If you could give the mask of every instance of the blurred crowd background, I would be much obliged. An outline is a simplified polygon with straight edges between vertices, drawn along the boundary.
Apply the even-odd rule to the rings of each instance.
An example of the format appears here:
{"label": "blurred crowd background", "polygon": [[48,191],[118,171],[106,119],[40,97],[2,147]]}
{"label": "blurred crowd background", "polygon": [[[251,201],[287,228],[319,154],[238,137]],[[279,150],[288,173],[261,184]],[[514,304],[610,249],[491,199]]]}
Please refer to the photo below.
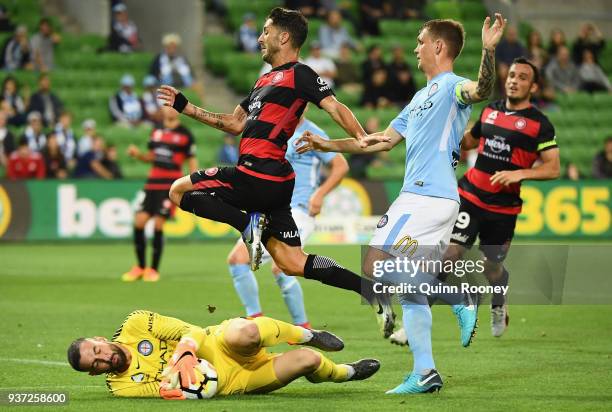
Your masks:
{"label": "blurred crowd background", "polygon": [[[58,6],[62,1],[26,0],[1,0],[0,5],[0,61],[2,80],[0,115],[0,175],[10,179],[33,179],[98,178],[102,179],[145,178],[149,167],[127,157],[127,147],[133,143],[144,149],[152,129],[162,126],[162,114],[154,92],[159,84],[170,84],[184,91],[191,100],[213,110],[231,110],[251,88],[257,77],[271,68],[260,60],[258,37],[269,9],[279,5],[302,11],[309,19],[309,35],[300,58],[332,85],[339,99],[350,107],[368,132],[383,130],[426,81],[417,68],[413,52],[421,23],[430,18],[454,18],[463,22],[468,40],[455,66],[456,73],[476,80],[481,54],[480,30],[493,2],[476,0],[449,1],[403,0],[318,0],[312,1],[276,0],[209,0],[202,3],[203,33],[196,51],[183,42],[181,21],[167,22],[164,27],[177,27],[159,34],[159,41],[149,45],[141,33],[159,22],[133,18],[130,0],[104,2],[109,18],[108,35],[90,34]],[[612,48],[607,44],[604,27],[610,20],[586,21],[576,17],[577,35],[569,35],[563,27],[542,30],[524,20],[512,20],[496,52],[497,80],[495,98],[503,98],[503,86],[511,60],[526,55],[540,68],[542,76],[533,103],[544,110],[556,128],[566,179],[612,178]],[[237,162],[237,138],[184,119],[184,123],[195,135],[201,167]],[[386,154],[350,156],[351,176],[364,179],[402,178],[405,155],[400,147]],[[307,116],[334,137],[344,137],[343,131],[322,111],[310,110]],[[460,174],[472,163],[475,153],[463,153]],[[477,118],[483,105],[473,107],[472,122]],[[198,0],[182,0],[186,5]]]}

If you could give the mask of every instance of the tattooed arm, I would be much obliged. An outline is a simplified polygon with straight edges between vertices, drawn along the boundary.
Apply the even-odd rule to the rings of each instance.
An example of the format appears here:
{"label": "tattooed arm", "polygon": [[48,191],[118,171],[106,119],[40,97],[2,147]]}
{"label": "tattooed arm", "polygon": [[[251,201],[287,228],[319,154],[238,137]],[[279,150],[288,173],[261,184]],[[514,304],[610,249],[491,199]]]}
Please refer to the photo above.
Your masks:
{"label": "tattooed arm", "polygon": [[483,49],[481,62],[477,81],[464,82],[460,87],[460,96],[462,103],[471,104],[479,102],[488,99],[493,89],[496,80],[495,65],[495,49],[503,34],[506,23],[501,14],[496,13],[494,25],[490,25],[490,17],[486,18],[483,25],[482,34]]}
{"label": "tattooed arm", "polygon": [[[166,85],[162,85],[157,91],[157,97],[162,100],[164,106],[173,107],[178,111],[200,122],[220,130],[236,135],[240,134],[244,129],[246,122],[247,113],[239,104],[232,114],[223,114],[210,112],[191,103],[174,87]],[[175,103],[179,104],[182,107],[175,107]]]}
{"label": "tattooed arm", "polygon": [[226,132],[236,135],[240,134],[244,130],[247,114],[241,106],[238,104],[232,114],[226,114],[214,113],[194,105],[189,102],[182,113],[200,122]]}

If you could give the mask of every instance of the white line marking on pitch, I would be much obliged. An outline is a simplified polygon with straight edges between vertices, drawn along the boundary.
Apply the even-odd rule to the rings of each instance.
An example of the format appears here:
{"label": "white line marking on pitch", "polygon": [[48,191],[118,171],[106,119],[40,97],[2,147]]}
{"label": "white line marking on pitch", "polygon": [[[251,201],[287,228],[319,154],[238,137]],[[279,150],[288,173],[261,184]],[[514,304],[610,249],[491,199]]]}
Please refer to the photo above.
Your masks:
{"label": "white line marking on pitch", "polygon": [[66,366],[69,365],[65,362],[55,361],[51,361],[32,359],[28,359],[8,358],[0,358],[0,361],[11,362],[21,363],[38,364],[44,365],[61,366]]}

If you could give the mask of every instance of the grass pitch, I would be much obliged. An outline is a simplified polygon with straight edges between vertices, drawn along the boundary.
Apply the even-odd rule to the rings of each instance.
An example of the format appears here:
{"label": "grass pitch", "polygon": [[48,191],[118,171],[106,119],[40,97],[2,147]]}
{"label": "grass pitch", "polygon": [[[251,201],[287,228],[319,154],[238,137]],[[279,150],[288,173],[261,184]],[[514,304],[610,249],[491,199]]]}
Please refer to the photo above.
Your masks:
{"label": "grass pitch", "polygon": [[[411,356],[407,349],[393,346],[379,336],[373,314],[354,294],[325,286],[317,282],[302,280],[308,314],[314,328],[326,328],[344,338],[346,346],[342,352],[329,354],[335,362],[347,362],[366,357],[377,357],[383,363],[381,369],[371,380],[341,384],[311,384],[302,378],[273,394],[219,398],[206,401],[173,402],[171,408],[179,410],[240,411],[279,410],[347,411],[412,410],[610,410],[612,406],[612,306],[511,306],[511,326],[501,340],[490,336],[488,307],[480,308],[480,330],[470,348],[461,348],[455,319],[448,307],[434,307],[433,345],[436,363],[446,385],[438,395],[388,396],[383,392],[399,383],[411,366]],[[178,243],[169,241],[163,257],[160,283],[123,284],[118,278],[133,265],[132,244],[0,244],[0,379],[0,392],[10,390],[68,391],[70,398],[69,405],[56,407],[63,410],[120,411],[168,409],[168,401],[112,398],[106,391],[103,377],[94,377],[72,371],[65,361],[66,346],[76,337],[99,335],[110,337],[128,313],[135,309],[148,309],[204,326],[244,314],[225,264],[225,256],[232,245],[215,243]],[[263,309],[267,316],[290,320],[268,266],[257,272]],[[349,268],[358,269],[360,248],[352,246],[329,247],[309,247],[309,251],[329,255]],[[288,350],[288,346],[278,346],[277,351]],[[217,308],[209,314],[208,304]]]}

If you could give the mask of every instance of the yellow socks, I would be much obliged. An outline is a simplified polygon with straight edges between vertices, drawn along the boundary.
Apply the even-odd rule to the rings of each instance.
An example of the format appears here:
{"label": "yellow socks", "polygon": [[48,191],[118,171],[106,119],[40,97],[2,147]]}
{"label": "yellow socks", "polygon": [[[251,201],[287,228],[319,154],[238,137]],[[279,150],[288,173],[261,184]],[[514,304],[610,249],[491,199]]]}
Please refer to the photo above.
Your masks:
{"label": "yellow socks", "polygon": [[321,358],[321,362],[318,368],[311,374],[305,377],[312,383],[330,382],[334,382],[338,383],[347,381],[349,378],[349,366],[342,364],[336,364],[317,351]]}
{"label": "yellow socks", "polygon": [[312,333],[307,329],[274,319],[261,316],[251,320],[257,324],[259,330],[261,345],[263,347],[267,347],[274,346],[280,343],[288,343],[295,344],[307,342],[312,337]]}

